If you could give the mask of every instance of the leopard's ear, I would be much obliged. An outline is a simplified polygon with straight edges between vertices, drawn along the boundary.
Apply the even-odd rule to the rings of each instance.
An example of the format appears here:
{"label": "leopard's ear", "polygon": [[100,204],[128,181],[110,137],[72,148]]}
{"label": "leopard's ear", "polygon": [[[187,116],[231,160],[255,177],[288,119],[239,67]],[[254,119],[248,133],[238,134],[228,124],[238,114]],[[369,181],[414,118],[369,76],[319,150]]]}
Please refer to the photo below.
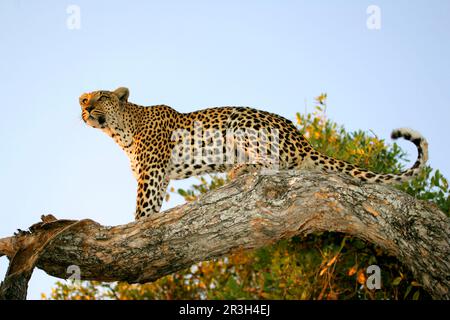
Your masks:
{"label": "leopard's ear", "polygon": [[120,87],[114,91],[114,94],[118,97],[120,101],[127,102],[129,95],[129,89],[125,87]]}

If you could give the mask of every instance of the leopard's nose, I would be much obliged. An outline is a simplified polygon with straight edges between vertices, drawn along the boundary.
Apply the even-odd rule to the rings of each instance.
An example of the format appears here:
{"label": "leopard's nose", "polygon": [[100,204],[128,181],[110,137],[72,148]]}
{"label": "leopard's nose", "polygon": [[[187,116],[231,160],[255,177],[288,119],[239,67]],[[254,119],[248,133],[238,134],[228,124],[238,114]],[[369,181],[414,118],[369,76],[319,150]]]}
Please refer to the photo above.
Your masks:
{"label": "leopard's nose", "polygon": [[84,109],[89,113],[95,108],[93,106],[89,106]]}
{"label": "leopard's nose", "polygon": [[91,95],[86,93],[82,95],[81,95],[79,99],[79,101],[82,107],[88,106],[90,103]]}

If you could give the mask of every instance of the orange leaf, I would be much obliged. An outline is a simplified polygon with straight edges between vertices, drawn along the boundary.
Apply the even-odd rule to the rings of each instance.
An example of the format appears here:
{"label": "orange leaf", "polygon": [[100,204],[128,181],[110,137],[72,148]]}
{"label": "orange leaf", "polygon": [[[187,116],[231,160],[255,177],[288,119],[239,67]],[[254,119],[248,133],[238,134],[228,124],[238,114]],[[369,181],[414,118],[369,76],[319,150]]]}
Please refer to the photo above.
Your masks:
{"label": "orange leaf", "polygon": [[361,283],[359,284],[364,285],[366,282],[366,277],[363,270],[360,270],[358,273],[357,279],[358,283]]}
{"label": "orange leaf", "polygon": [[327,263],[327,267],[331,266],[336,260],[337,259],[337,255],[335,256]]}
{"label": "orange leaf", "polygon": [[348,274],[348,276],[350,276],[354,275],[357,271],[356,265],[355,267],[354,265],[353,267],[349,269]]}

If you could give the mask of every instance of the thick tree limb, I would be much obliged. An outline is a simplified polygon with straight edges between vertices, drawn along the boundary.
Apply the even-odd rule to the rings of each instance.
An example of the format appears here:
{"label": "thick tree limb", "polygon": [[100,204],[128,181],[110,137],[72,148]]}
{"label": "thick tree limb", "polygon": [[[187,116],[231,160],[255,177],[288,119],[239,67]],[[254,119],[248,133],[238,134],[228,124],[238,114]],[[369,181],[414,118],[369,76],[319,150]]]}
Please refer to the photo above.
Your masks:
{"label": "thick tree limb", "polygon": [[13,289],[19,275],[25,283],[35,265],[49,274],[61,278],[68,278],[67,268],[72,265],[80,267],[82,279],[104,281],[126,281],[132,283],[148,282],[187,267],[196,262],[222,256],[236,250],[257,248],[284,238],[320,231],[338,231],[362,238],[378,245],[395,256],[411,270],[416,278],[434,298],[450,299],[450,220],[434,205],[421,201],[393,188],[374,184],[361,184],[345,176],[306,171],[308,172],[283,172],[269,176],[251,174],[241,177],[221,188],[204,195],[198,200],[139,221],[115,227],[102,226],[92,220],[70,221],[64,220],[48,221],[34,227],[31,233],[0,240],[0,255],[7,255],[11,260],[10,270],[0,291],[4,298],[24,298],[23,294],[10,292],[27,289]]}

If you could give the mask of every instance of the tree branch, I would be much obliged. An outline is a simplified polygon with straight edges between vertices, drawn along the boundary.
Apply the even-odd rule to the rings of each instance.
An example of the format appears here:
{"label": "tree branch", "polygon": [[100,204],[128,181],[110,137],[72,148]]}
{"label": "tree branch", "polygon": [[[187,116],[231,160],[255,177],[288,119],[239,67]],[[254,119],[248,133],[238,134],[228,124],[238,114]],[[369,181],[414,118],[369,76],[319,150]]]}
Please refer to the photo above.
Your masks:
{"label": "tree branch", "polygon": [[114,227],[103,226],[91,220],[72,221],[50,219],[33,227],[31,232],[0,240],[0,255],[7,255],[11,260],[9,271],[0,290],[0,297],[25,298],[12,284],[17,283],[17,277],[22,275],[22,282],[26,281],[35,266],[54,276],[65,279],[71,275],[67,273],[68,266],[75,265],[81,269],[81,279],[103,281],[126,281],[130,283],[145,283],[188,267],[194,263],[225,255],[237,250],[258,248],[285,238],[322,231],[343,232],[379,245],[409,268],[415,277],[434,298],[450,299],[450,219],[434,205],[414,198],[391,187],[374,184],[362,184],[346,176],[309,171],[301,172],[286,172],[273,175],[260,175],[252,174],[240,177],[219,189],[210,192],[194,202],[160,213],[140,221]]}

